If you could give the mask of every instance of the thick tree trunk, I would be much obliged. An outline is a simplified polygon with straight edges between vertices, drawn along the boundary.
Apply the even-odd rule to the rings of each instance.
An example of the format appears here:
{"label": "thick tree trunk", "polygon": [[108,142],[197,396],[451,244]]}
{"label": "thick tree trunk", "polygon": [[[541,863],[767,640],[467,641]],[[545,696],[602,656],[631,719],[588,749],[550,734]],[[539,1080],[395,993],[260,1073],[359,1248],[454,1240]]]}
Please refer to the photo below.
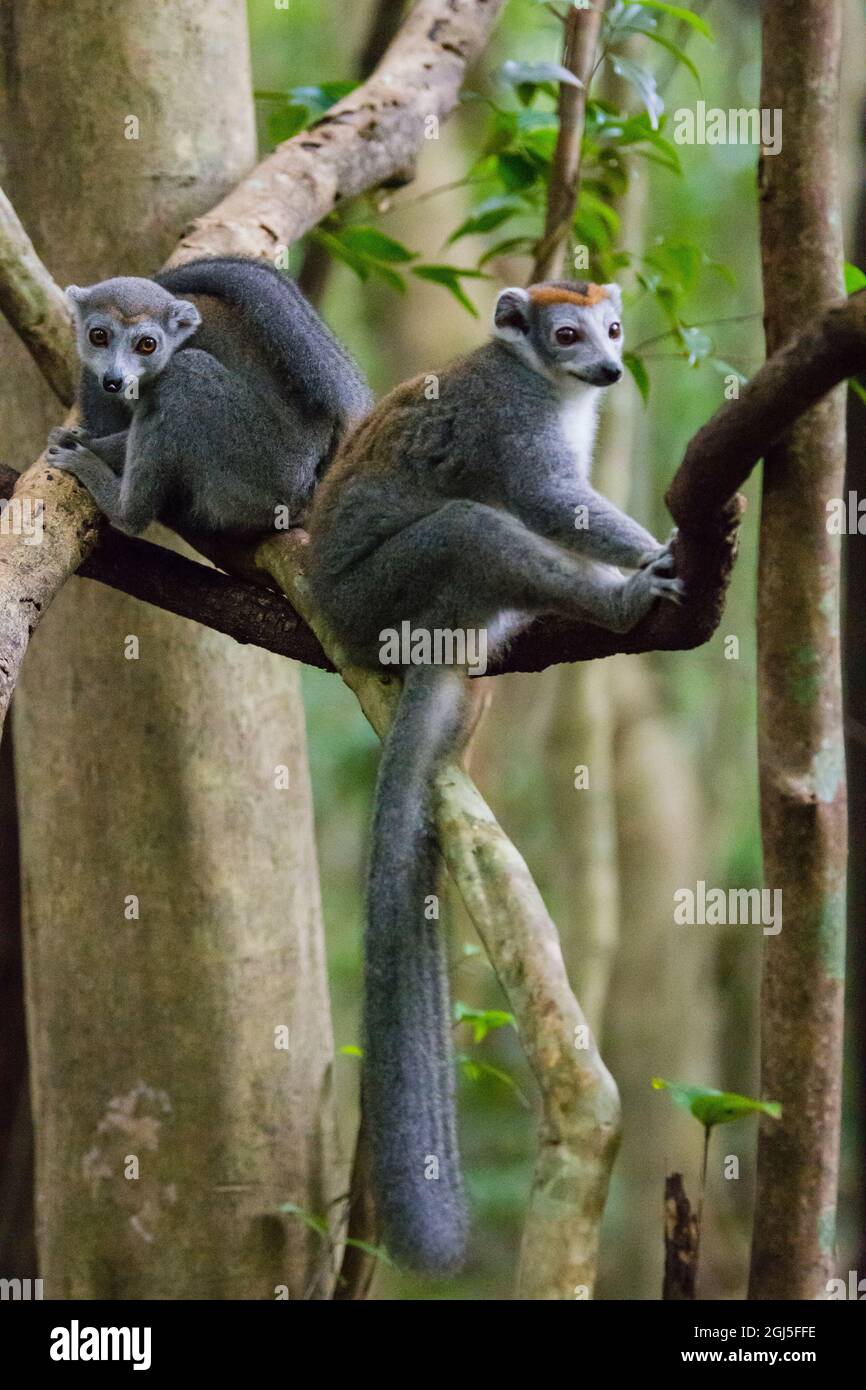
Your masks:
{"label": "thick tree trunk", "polygon": [[[813,1299],[822,1295],[833,1268],[841,1092],[846,814],[839,664],[839,544],[827,531],[825,501],[842,495],[844,463],[844,392],[836,391],[811,410],[766,457],[762,503],[758,607],[759,661],[759,748],[765,880],[769,888],[782,890],[783,926],[779,935],[765,938],[762,989],[762,1095],[783,1102],[782,1122],[762,1121],[758,1157],[757,1205],[749,1296],[760,1299]],[[785,112],[782,152],[761,162],[761,230],[767,347],[772,352],[814,319],[817,309],[843,293],[836,136],[841,7],[837,0],[778,0],[764,7],[761,108]]]}
{"label": "thick tree trunk", "polygon": [[[27,980],[37,1146],[37,1223],[46,1297],[272,1297],[280,1284],[296,1297],[328,1287],[313,1281],[322,1253],[300,1223],[276,1213],[282,1200],[318,1210],[332,1194],[329,1086],[332,1052],[302,709],[295,670],[288,664],[80,580],[73,580],[38,629],[16,700],[16,760],[21,804]],[[206,211],[249,169],[255,156],[245,6],[232,0],[179,0],[169,7],[140,0],[15,0],[6,34],[8,189],[44,259],[59,277],[84,283],[111,273],[146,273],[164,261],[188,220]],[[21,419],[12,461],[26,465],[56,409],[19,352],[5,415]],[[288,790],[278,790],[282,765],[288,769]]]}
{"label": "thick tree trunk", "polygon": [[[859,1235],[857,1241],[857,1269],[866,1268],[866,835],[862,832],[866,821],[866,625],[862,619],[866,606],[866,551],[861,534],[845,537],[845,611],[844,628],[846,727],[846,755],[849,784],[849,815],[850,859],[848,879],[848,923],[852,972],[854,1055],[860,1135],[858,1154]],[[861,500],[866,494],[866,404],[852,390],[847,402],[847,470],[844,496],[852,489]],[[866,265],[866,97],[862,102],[860,142],[863,175],[856,207],[853,246],[854,263],[861,267]]]}

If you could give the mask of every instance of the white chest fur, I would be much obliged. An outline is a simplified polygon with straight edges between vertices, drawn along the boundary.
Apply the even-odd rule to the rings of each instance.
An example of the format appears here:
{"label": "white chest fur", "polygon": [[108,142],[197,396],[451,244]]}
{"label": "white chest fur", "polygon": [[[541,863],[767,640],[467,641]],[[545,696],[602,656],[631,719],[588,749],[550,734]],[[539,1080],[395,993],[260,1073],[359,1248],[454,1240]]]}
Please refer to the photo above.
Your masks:
{"label": "white chest fur", "polygon": [[585,477],[589,476],[598,417],[598,410],[601,393],[599,389],[583,383],[568,387],[562,393],[559,419],[561,430],[574,457],[580,474]]}

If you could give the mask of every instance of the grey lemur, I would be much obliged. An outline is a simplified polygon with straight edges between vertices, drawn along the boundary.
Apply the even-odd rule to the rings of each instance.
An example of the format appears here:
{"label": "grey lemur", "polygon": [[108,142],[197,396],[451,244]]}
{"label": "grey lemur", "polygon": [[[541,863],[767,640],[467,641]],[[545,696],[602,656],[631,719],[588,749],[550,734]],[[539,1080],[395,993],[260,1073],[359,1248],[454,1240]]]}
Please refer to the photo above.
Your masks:
{"label": "grey lemur", "polygon": [[[537,615],[554,613],[625,632],[645,616],[657,597],[678,601],[684,588],[674,576],[671,549],[593,490],[588,477],[600,390],[622,377],[621,295],[618,286],[563,282],[503,291],[496,304],[493,340],[440,374],[437,400],[422,377],[397,387],[346,439],[313,498],[309,571],[313,594],[351,661],[376,669],[386,631],[484,630],[494,652]],[[430,909],[437,887],[437,851],[431,813],[431,782],[436,769],[460,744],[466,724],[466,681],[460,668],[409,664],[403,670],[402,695],[381,756],[367,893],[364,1053],[364,1086],[373,1153],[373,1179],[387,1246],[398,1261],[427,1271],[448,1270],[462,1260],[467,1224],[456,1140],[450,1027],[440,931]]]}
{"label": "grey lemur", "polygon": [[266,263],[242,258],[214,258],[188,263],[152,278],[118,277],[84,288],[69,286],[83,371],[80,392],[83,429],[52,430],[48,461],[75,474],[114,525],[136,534],[157,518],[183,531],[250,533],[271,530],[278,522],[277,508],[287,508],[279,523],[296,524],[346,428],[366,411],[371,400],[359,370],[291,280]]}

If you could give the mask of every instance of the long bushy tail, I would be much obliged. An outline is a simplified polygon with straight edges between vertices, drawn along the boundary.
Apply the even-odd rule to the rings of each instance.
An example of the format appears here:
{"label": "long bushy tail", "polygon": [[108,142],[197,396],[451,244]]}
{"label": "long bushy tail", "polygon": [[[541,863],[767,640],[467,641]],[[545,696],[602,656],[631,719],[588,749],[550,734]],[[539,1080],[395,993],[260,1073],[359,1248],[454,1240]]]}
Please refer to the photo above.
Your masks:
{"label": "long bushy tail", "polygon": [[441,926],[431,905],[437,888],[438,855],[430,805],[433,773],[459,736],[465,695],[462,675],[452,668],[417,666],[408,668],[398,709],[385,743],[378,778],[367,902],[365,1004],[365,1105],[371,1139],[374,1190],[388,1250],[399,1264],[429,1273],[444,1272],[461,1264],[464,1252],[467,1222],[457,1144],[450,1020]]}
{"label": "long bushy tail", "polygon": [[160,273],[154,278],[174,295],[203,294],[214,296],[236,309],[279,372],[302,384],[304,398],[311,406],[328,411],[346,424],[361,417],[371,405],[371,396],[359,368],[291,279],[266,262],[244,257],[216,257],[193,261]]}

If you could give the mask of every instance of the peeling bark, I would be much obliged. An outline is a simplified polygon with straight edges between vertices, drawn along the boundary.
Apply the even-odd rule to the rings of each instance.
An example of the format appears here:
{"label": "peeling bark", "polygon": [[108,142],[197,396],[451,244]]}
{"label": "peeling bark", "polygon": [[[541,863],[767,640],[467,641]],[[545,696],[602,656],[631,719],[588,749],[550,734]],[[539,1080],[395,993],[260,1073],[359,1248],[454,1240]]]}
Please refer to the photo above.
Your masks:
{"label": "peeling bark", "polygon": [[170,260],[175,264],[203,254],[247,254],[275,258],[280,248],[292,244],[342,202],[383,184],[401,184],[411,181],[424,139],[435,138],[436,122],[445,118],[455,106],[468,65],[483,50],[505,0],[418,0],[371,78],[333,107],[311,128],[281,145],[208,214],[193,221]]}

